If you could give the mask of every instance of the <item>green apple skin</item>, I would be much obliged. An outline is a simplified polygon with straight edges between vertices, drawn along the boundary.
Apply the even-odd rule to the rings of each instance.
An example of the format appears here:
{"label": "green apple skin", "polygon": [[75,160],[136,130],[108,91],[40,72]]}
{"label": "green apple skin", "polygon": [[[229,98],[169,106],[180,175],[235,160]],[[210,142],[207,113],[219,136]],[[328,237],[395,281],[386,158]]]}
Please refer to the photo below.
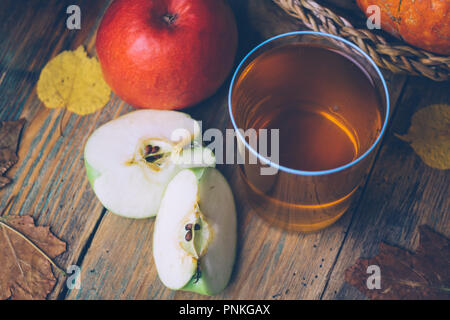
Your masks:
{"label": "green apple skin", "polygon": [[[213,296],[216,294],[209,290],[209,288],[205,280],[202,277],[196,281],[196,279],[191,279],[189,283],[184,287],[180,290],[187,291],[209,296]],[[223,290],[225,288],[222,288],[219,292]]]}
{"label": "green apple skin", "polygon": [[[204,276],[200,277],[199,279],[195,279],[195,276],[180,290],[185,291],[192,292],[208,296],[213,296],[223,291],[227,286],[228,282],[221,288],[214,291],[214,292],[210,290],[210,286],[208,285],[208,281],[206,281]],[[193,171],[196,176],[199,183],[200,183],[202,176],[206,172],[207,168],[197,168],[189,170]],[[236,251],[236,247],[234,247],[233,260],[235,260]],[[201,269],[205,269],[202,266],[200,260]]]}
{"label": "green apple skin", "polygon": [[[192,167],[215,166],[215,156],[210,150],[199,145],[192,144],[200,133],[199,127],[196,121],[186,114],[174,111],[148,110],[139,110],[124,115],[101,126],[91,135],[86,143],[84,151],[84,159],[87,175],[93,190],[100,202],[112,213],[127,218],[141,219],[153,217],[157,212],[159,202],[163,195],[165,187],[175,175],[186,167]],[[164,169],[159,171],[148,168],[136,156],[142,157],[138,150],[140,143],[145,144],[145,140],[162,144],[161,149],[170,148],[163,152],[178,150],[166,159]],[[190,159],[189,154],[196,155],[207,155],[207,163],[194,161],[189,163],[182,162]],[[182,129],[185,134],[172,136],[178,129]],[[131,183],[129,187],[121,181]],[[127,204],[124,199],[131,199]],[[129,159],[134,162],[128,164]]]}
{"label": "green apple skin", "polygon": [[[154,257],[158,272],[160,278],[167,287],[174,290],[188,291],[204,295],[211,296],[217,295],[226,288],[230,280],[234,264],[236,253],[237,228],[236,227],[236,214],[233,196],[228,184],[223,176],[218,170],[211,168],[193,168],[184,170],[194,172],[197,187],[192,187],[192,191],[197,188],[195,192],[198,204],[208,224],[213,223],[210,227],[213,235],[217,235],[218,239],[209,242],[205,255],[189,266],[183,263],[183,270],[190,270],[187,271],[191,278],[183,285],[179,287],[175,286],[173,282],[167,282],[167,276],[171,274],[165,271],[165,281],[162,277],[162,267],[158,259],[162,259],[164,253],[157,253]],[[160,219],[167,214],[172,214],[175,208],[168,210],[163,204],[160,211],[157,216],[154,234],[153,247],[154,255],[156,251],[164,252],[158,249],[155,238],[161,239],[160,235],[164,234],[158,219]],[[168,199],[174,199],[179,193],[173,193],[173,189],[169,192],[174,195],[167,199],[170,188],[170,185],[166,190],[165,198],[166,204]],[[224,262],[228,261],[229,266],[221,270],[219,266],[226,265],[220,259],[226,257]],[[196,270],[198,262],[200,265],[201,276],[197,278]],[[216,280],[217,271],[224,277],[218,283]],[[223,214],[217,215],[221,208],[226,208]],[[158,244],[167,243],[167,241],[158,240]],[[174,229],[168,229],[170,233],[177,231]],[[179,175],[172,180],[172,185]],[[222,224],[212,226],[221,221]],[[217,229],[219,225],[224,227],[221,229]],[[223,220],[227,215],[230,219]],[[177,272],[175,269],[170,272]],[[184,279],[187,274],[184,272]],[[177,264],[175,261],[171,264]],[[177,219],[173,217],[170,219]]]}
{"label": "green apple skin", "polygon": [[[101,173],[90,165],[86,160],[85,158],[84,161],[84,162],[89,183],[90,183],[92,189],[92,191],[93,189],[95,194],[94,184],[95,180],[101,176]],[[106,208],[106,209],[112,213],[118,215],[110,210],[110,209]]]}
{"label": "green apple skin", "polygon": [[100,177],[101,173],[92,167],[85,159],[84,162],[88,179],[92,188],[93,188],[95,180],[99,177]]}
{"label": "green apple skin", "polygon": [[[101,176],[101,173],[90,165],[85,158],[84,161],[85,166],[86,170],[87,177],[93,191],[95,192],[94,186],[95,180]],[[116,213],[105,207],[108,211],[116,215],[121,216],[127,218],[131,218],[128,216],[124,216]],[[135,219],[141,219],[137,217],[136,217]],[[99,197],[96,194],[97,198]]]}
{"label": "green apple skin", "polygon": [[[87,177],[92,189],[95,192],[94,186],[95,180],[101,176],[100,172],[94,168],[84,159],[84,162],[86,170]],[[199,167],[197,168],[191,168],[191,172],[192,170],[196,176],[198,180],[200,180],[203,174],[208,167]],[[106,208],[110,212],[119,216],[122,216],[126,218],[130,218],[128,216],[124,216],[111,211],[110,209]],[[215,167],[215,163],[211,164],[209,164],[209,167]],[[139,218],[134,218],[137,219],[141,219]],[[142,219],[146,218],[144,217],[145,218],[140,218]]]}
{"label": "green apple skin", "polygon": [[[223,287],[219,289],[214,292],[210,290],[210,287],[204,277],[200,277],[199,279],[195,279],[195,277],[194,277],[180,290],[185,291],[192,292],[208,296],[212,296],[216,295],[221,292],[227,287],[228,283],[226,283]],[[234,257],[236,253],[237,252],[234,252]],[[234,259],[235,261],[235,256]]]}

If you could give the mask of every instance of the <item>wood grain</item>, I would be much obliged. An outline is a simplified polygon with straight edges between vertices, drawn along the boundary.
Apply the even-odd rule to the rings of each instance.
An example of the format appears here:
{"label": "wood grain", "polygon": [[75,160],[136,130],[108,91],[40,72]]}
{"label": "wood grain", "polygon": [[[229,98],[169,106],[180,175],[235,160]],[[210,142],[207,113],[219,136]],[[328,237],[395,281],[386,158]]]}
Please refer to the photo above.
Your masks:
{"label": "wood grain", "polygon": [[[326,284],[340,245],[350,222],[351,212],[335,225],[319,233],[304,235],[296,233],[290,233],[271,227],[264,222],[241,201],[238,205],[239,236],[239,245],[236,264],[230,285],[223,293],[213,299],[316,299],[320,297]],[[203,299],[207,297],[187,292],[176,292],[166,289],[157,278],[151,248],[153,220],[141,221],[130,221],[108,213],[102,220],[82,264],[82,288],[68,293],[67,299]],[[232,2],[238,20],[241,39],[241,57],[250,49],[248,44],[255,44],[280,32],[295,30],[301,28],[295,21],[290,19],[269,1],[254,0],[246,2]],[[214,97],[196,107],[187,110],[194,118],[202,119],[204,130],[211,127],[223,129],[228,126],[227,103],[227,82]],[[225,173],[235,193],[242,189],[234,166],[223,166],[219,168]],[[394,105],[403,87],[404,77],[390,77],[392,100]]]}
{"label": "wood grain", "polygon": [[[19,154],[20,162],[8,173],[14,180],[13,184],[0,191],[0,207],[5,206],[7,201],[12,195],[16,195],[10,210],[11,214],[23,215],[31,213],[39,225],[49,225],[54,233],[68,243],[68,250],[55,261],[65,269],[68,265],[76,264],[88,239],[101,215],[103,208],[95,199],[85,177],[82,153],[86,137],[98,124],[110,119],[123,104],[120,100],[115,99],[101,112],[85,117],[68,114],[64,138],[59,136],[59,122],[62,114],[61,110],[48,110],[37,99],[35,88],[39,73],[49,59],[63,50],[75,48],[82,43],[86,46],[90,54],[94,54],[93,41],[97,24],[106,4],[106,1],[77,1],[83,10],[82,29],[78,31],[70,31],[65,27],[66,9],[72,1],[30,1],[26,2],[2,1],[0,14],[2,42],[0,42],[0,72],[2,79],[0,90],[0,116],[2,120],[13,120],[24,117],[28,120],[20,143]],[[56,298],[65,284],[62,277],[50,298]]]}
{"label": "wood grain", "polygon": [[[417,78],[410,78],[402,98],[391,129],[388,133],[386,141],[374,168],[361,202],[355,212],[340,251],[328,285],[322,298],[331,299],[337,298],[344,299],[361,298],[361,294],[355,289],[344,283],[344,271],[360,257],[371,257],[377,254],[380,241],[414,250],[418,244],[418,226],[425,224],[446,236],[450,236],[450,171],[433,169],[424,164],[408,144],[395,137],[394,133],[404,134],[408,129],[413,112],[432,104],[440,103],[449,104],[450,100],[450,83],[437,83]],[[383,274],[381,269],[381,281]]]}
{"label": "wood grain", "polygon": [[[154,220],[129,220],[107,213],[95,197],[85,176],[82,152],[86,139],[96,127],[132,109],[114,95],[106,107],[93,115],[83,117],[67,114],[64,137],[59,136],[60,110],[48,110],[36,99],[35,88],[39,73],[47,61],[61,51],[84,44],[90,54],[94,54],[95,32],[102,14],[110,1],[77,1],[82,10],[82,30],[70,31],[65,28],[66,8],[72,1],[28,1],[19,5],[17,1],[4,0],[0,6],[0,71],[0,120],[15,120],[24,116],[28,121],[19,149],[20,162],[8,173],[15,182],[0,191],[0,210],[12,195],[18,195],[11,207],[11,213],[22,215],[32,213],[39,225],[50,225],[53,232],[68,243],[68,251],[56,260],[64,268],[74,263],[82,267],[81,290],[66,291],[65,279],[60,278],[54,291],[48,298],[87,299],[204,299],[197,294],[167,290],[160,282],[154,266],[151,247]],[[393,107],[399,98],[401,102],[368,179],[351,208],[336,224],[320,232],[309,234],[288,233],[267,225],[242,200],[237,203],[239,224],[237,261],[229,287],[216,299],[298,299],[363,298],[358,292],[343,282],[343,271],[360,256],[374,255],[380,239],[412,249],[417,241],[417,225],[425,223],[445,234],[449,233],[448,171],[439,171],[426,167],[408,145],[391,135],[406,132],[413,111],[433,102],[449,102],[449,84],[438,84],[411,77],[405,87],[405,77],[386,74]],[[238,22],[240,40],[237,62],[257,43],[274,35],[304,28],[268,0],[230,0]],[[223,130],[229,126],[227,108],[228,80],[215,96],[186,111],[194,117],[203,121],[203,129],[216,128]],[[232,166],[220,166],[236,194],[241,190],[236,168]],[[342,0],[331,0],[336,4]]]}

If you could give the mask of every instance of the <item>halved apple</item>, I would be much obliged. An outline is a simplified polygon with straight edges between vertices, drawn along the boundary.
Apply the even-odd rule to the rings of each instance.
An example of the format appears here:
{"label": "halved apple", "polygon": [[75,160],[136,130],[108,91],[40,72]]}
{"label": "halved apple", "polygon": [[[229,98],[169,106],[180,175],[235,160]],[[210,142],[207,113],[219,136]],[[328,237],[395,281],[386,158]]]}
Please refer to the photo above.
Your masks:
{"label": "halved apple", "polygon": [[192,167],[215,166],[215,158],[211,151],[193,142],[200,133],[200,129],[198,123],[185,113],[173,111],[151,110],[141,110],[129,113],[105,124],[97,129],[88,140],[85,147],[84,157],[88,178],[95,193],[103,206],[115,214],[130,218],[146,218],[156,215],[166,186],[175,175],[186,167]]}
{"label": "halved apple", "polygon": [[208,295],[215,295],[225,288],[230,278],[235,258],[236,239],[237,235],[236,224],[236,212],[232,192],[227,182],[220,172],[213,168],[186,169],[178,173],[167,186],[156,220],[154,229],[153,248],[154,259],[160,279],[169,288],[176,290],[186,290]]}

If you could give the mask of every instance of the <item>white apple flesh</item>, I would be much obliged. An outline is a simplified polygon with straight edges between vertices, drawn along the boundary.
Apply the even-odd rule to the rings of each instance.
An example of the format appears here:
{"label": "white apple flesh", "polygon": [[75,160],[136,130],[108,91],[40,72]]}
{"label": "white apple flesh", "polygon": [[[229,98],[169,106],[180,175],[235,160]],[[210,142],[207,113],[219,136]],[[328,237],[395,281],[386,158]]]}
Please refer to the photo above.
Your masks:
{"label": "white apple flesh", "polygon": [[[151,110],[142,110],[132,112],[109,122],[100,127],[94,132],[86,143],[84,156],[88,177],[94,191],[103,206],[113,213],[130,218],[147,218],[156,215],[166,186],[175,175],[185,167],[211,166],[215,165],[214,157],[209,149],[200,146],[190,149],[191,143],[200,133],[199,124],[185,113],[173,111]],[[210,154],[205,158],[207,163],[184,163],[181,159],[187,158],[185,152],[189,154],[193,153]]]}
{"label": "white apple flesh", "polygon": [[191,170],[186,169],[178,173],[167,186],[155,223],[153,243],[153,254],[159,276],[164,285],[174,290],[186,290],[208,295],[214,295],[222,291],[229,281],[234,263],[237,233],[236,226],[236,212],[232,192],[226,180],[216,169],[209,168]]}

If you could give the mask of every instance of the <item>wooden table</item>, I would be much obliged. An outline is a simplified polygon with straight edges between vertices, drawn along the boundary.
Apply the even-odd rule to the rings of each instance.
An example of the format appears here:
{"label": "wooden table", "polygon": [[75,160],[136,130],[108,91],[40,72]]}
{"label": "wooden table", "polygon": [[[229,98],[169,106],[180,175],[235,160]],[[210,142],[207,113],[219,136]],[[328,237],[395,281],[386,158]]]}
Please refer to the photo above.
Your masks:
{"label": "wooden table", "polygon": [[[24,116],[27,121],[19,152],[20,161],[8,174],[15,182],[0,191],[0,209],[12,195],[17,195],[11,207],[11,213],[21,215],[32,214],[38,225],[49,225],[54,233],[68,243],[68,250],[56,259],[59,266],[79,265],[82,269],[80,290],[67,290],[64,277],[60,279],[49,299],[201,299],[206,297],[191,293],[170,291],[158,279],[153,260],[151,247],[154,219],[137,221],[121,218],[106,211],[95,197],[86,177],[83,161],[83,150],[86,139],[93,130],[107,121],[132,109],[114,95],[105,108],[94,114],[83,117],[67,113],[64,138],[58,132],[63,111],[46,109],[36,97],[36,84],[40,71],[49,59],[65,49],[74,49],[83,43],[90,54],[95,54],[95,33],[102,15],[109,4],[108,0],[60,1],[27,1],[3,0],[0,6],[0,120],[14,120]],[[311,234],[290,233],[268,226],[243,203],[238,203],[239,243],[235,269],[229,287],[215,299],[345,299],[364,298],[357,290],[344,282],[344,270],[361,256],[367,257],[376,255],[380,240],[413,250],[418,243],[418,225],[426,224],[446,236],[450,235],[449,171],[436,170],[426,166],[408,145],[395,137],[393,133],[406,133],[413,112],[433,103],[450,103],[450,83],[436,83],[428,80],[385,73],[388,81],[393,109],[392,119],[367,178],[351,208],[336,224],[325,230]],[[240,49],[236,62],[257,43],[273,35],[302,28],[269,0],[232,0],[240,31]],[[224,129],[228,121],[226,97],[229,79],[214,97],[186,111],[195,118],[203,120],[203,127]],[[67,6],[76,2],[82,11],[82,30],[67,30],[65,24]],[[239,192],[236,168],[232,166],[220,167],[228,178],[235,193]]]}

